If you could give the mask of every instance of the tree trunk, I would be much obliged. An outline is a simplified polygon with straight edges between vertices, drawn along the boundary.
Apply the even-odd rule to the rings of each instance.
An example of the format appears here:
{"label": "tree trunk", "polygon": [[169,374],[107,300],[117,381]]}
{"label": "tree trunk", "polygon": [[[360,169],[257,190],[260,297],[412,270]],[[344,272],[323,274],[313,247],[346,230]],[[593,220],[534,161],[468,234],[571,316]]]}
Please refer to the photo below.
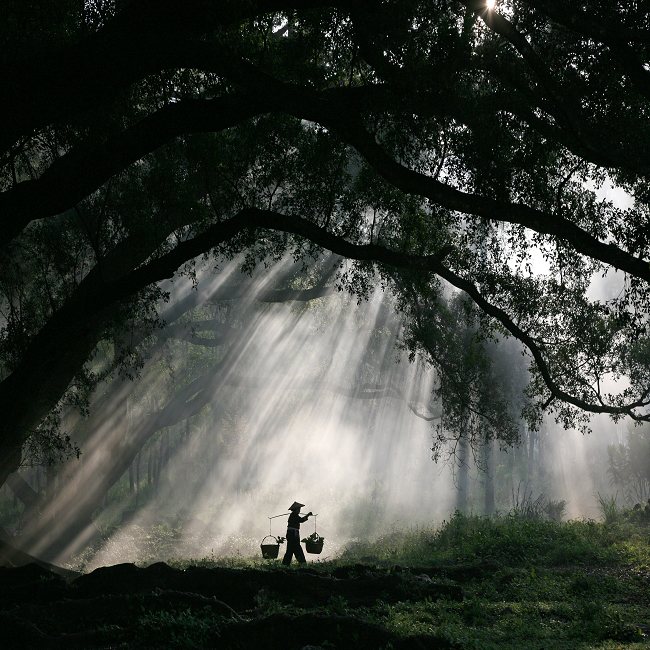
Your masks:
{"label": "tree trunk", "polygon": [[528,428],[528,464],[527,471],[531,488],[540,489],[539,480],[540,469],[538,459],[536,456],[537,452],[538,435],[536,431]]}
{"label": "tree trunk", "polygon": [[133,495],[135,491],[135,470],[134,465],[132,462],[130,466],[129,464],[129,495]]}
{"label": "tree trunk", "polygon": [[469,495],[469,442],[465,435],[461,435],[458,445],[459,446],[458,455],[458,472],[457,476],[458,484],[456,509],[462,513],[467,513],[468,509]]}
{"label": "tree trunk", "polygon": [[141,450],[139,451],[136,457],[135,464],[136,462],[135,483],[136,497],[135,501],[136,507],[139,503],[139,498],[140,476]]}
{"label": "tree trunk", "polygon": [[80,372],[101,338],[107,323],[114,318],[118,305],[144,287],[168,275],[168,268],[154,266],[151,275],[144,272],[147,267],[142,265],[174,226],[167,224],[167,228],[147,237],[132,236],[123,241],[87,274],[70,297],[31,340],[15,370],[0,382],[0,412],[3,416],[0,422],[0,485],[4,484],[10,474],[17,470],[22,460],[22,448],[25,441],[60,401],[76,375]]}
{"label": "tree trunk", "polygon": [[490,515],[494,514],[496,510],[495,501],[495,479],[494,475],[495,469],[494,464],[494,449],[495,441],[491,439],[485,441],[483,446],[484,476],[485,485],[484,498],[484,515]]}

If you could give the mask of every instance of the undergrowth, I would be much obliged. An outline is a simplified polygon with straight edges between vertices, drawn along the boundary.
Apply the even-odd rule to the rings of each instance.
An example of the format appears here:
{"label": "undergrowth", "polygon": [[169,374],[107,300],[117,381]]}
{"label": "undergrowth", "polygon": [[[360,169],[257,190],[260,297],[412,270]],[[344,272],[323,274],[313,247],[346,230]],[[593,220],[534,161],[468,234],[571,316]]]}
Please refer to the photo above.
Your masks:
{"label": "undergrowth", "polygon": [[[371,607],[353,607],[342,597],[331,598],[327,605],[305,609],[292,605],[290,595],[260,590],[256,608],[242,613],[243,619],[253,622],[283,613],[290,620],[307,613],[327,617],[351,616],[365,623],[379,626],[409,644],[412,638],[430,638],[454,648],[472,649],[605,650],[648,648],[650,631],[650,524],[623,514],[606,522],[572,521],[564,523],[513,513],[492,518],[456,514],[439,527],[392,531],[373,541],[351,544],[336,561],[311,562],[306,570],[332,574],[390,576],[398,580],[429,581],[460,585],[464,596],[461,601],[446,598],[391,602],[376,601]],[[144,648],[149,643],[178,648],[199,648],[221,622],[209,611],[181,609],[176,612],[144,611],[138,622],[138,643]],[[286,571],[279,562],[245,557],[225,559],[211,555],[197,561],[181,559],[169,563],[177,568],[225,566],[241,570],[244,581],[248,570]]]}
{"label": "undergrowth", "polygon": [[398,603],[384,608],[385,625],[403,635],[432,634],[446,638],[464,648],[527,648],[550,649],[597,648],[601,650],[648,647],[650,631],[650,525],[633,521],[624,513],[611,523],[588,521],[557,522],[512,515],[492,517],[467,516],[457,513],[438,529],[418,529],[388,534],[374,541],[349,548],[339,560],[345,562],[364,561],[387,567],[397,563],[429,571],[429,575],[451,578],[462,584],[465,595],[463,603],[440,600],[434,602]]}
{"label": "undergrowth", "polygon": [[419,564],[442,564],[486,561],[514,566],[533,564],[547,566],[605,564],[628,561],[648,562],[646,540],[650,528],[620,520],[613,526],[590,520],[580,520],[563,523],[511,515],[491,517],[469,516],[457,512],[452,518],[437,529],[420,528],[407,531],[394,531],[372,542],[354,544],[341,555],[342,560],[370,560]]}

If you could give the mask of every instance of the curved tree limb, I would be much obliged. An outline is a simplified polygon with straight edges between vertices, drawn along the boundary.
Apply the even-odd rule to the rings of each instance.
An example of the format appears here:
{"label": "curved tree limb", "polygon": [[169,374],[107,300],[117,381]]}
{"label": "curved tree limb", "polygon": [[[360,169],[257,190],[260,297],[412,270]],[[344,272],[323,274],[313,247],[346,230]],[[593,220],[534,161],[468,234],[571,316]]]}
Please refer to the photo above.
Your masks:
{"label": "curved tree limb", "polygon": [[492,220],[522,225],[537,232],[555,236],[571,244],[577,252],[601,261],[650,282],[650,264],[614,245],[601,242],[586,231],[562,216],[541,211],[519,203],[504,202],[458,190],[436,179],[409,169],[389,156],[368,132],[346,103],[331,94],[312,93],[292,85],[279,82],[248,65],[240,62],[236,67],[251,90],[264,90],[264,100],[254,99],[250,96],[237,94],[214,100],[187,100],[164,108],[100,146],[75,150],[65,155],[38,180],[24,182],[0,195],[0,210],[5,220],[5,228],[10,236],[17,234],[31,219],[52,215],[64,210],[94,190],[125,165],[136,160],[182,132],[199,132],[225,129],[255,115],[267,112],[282,111],[303,119],[310,119],[332,129],[347,143],[354,147],[379,174],[402,191],[428,198],[446,208]]}
{"label": "curved tree limb", "polygon": [[232,218],[214,225],[191,239],[181,242],[172,250],[129,271],[106,277],[92,272],[82,283],[77,292],[32,340],[19,367],[0,383],[0,408],[4,414],[0,428],[0,485],[18,465],[23,441],[57,403],[64,391],[89,357],[118,304],[129,299],[150,284],[171,277],[182,264],[247,231],[262,229],[281,231],[307,239],[316,245],[348,258],[434,273],[468,294],[484,312],[498,321],[530,350],[550,391],[560,399],[589,412],[627,415],[639,421],[650,421],[650,413],[639,413],[635,411],[648,406],[648,401],[640,400],[621,406],[593,404],[569,394],[557,385],[547,365],[542,351],[529,334],[518,327],[502,309],[488,302],[471,282],[459,276],[444,265],[444,259],[450,249],[443,249],[432,255],[412,255],[373,244],[356,244],[332,233],[312,222],[298,217],[249,207]]}
{"label": "curved tree limb", "polygon": [[484,312],[502,324],[504,328],[525,345],[530,351],[548,388],[556,398],[589,412],[628,416],[639,421],[650,421],[650,412],[638,414],[637,410],[650,406],[650,400],[640,399],[625,405],[616,406],[591,403],[567,393],[556,383],[540,348],[531,336],[514,323],[505,311],[487,301],[475,285],[457,274],[444,265],[444,259],[449,252],[447,248],[432,255],[412,255],[392,250],[376,244],[354,244],[305,219],[254,208],[242,210],[236,217],[219,224],[191,240],[182,243],[173,251],[132,272],[120,281],[115,282],[112,288],[117,299],[132,294],[137,288],[172,275],[181,264],[204,251],[217,245],[246,228],[262,228],[281,231],[297,235],[346,258],[386,264],[393,267],[416,269],[434,273],[467,294]]}
{"label": "curved tree limb", "polygon": [[12,188],[0,193],[0,214],[2,218],[2,237],[0,246],[10,241],[23,230],[30,221],[60,213],[72,207],[126,167],[181,134],[211,131],[220,131],[240,123],[261,111],[248,97],[235,94],[212,100],[187,100],[166,106],[122,132],[102,142],[88,142],[71,150],[56,161],[37,179],[21,182]]}
{"label": "curved tree limb", "polygon": [[[373,244],[365,245],[352,244],[309,222],[298,220],[291,222],[293,218],[255,209],[254,221],[261,220],[260,227],[270,227],[302,236],[327,249],[351,259],[380,262],[395,267],[417,269],[432,272],[464,292],[487,314],[502,324],[509,332],[529,349],[548,388],[556,398],[589,412],[615,415],[623,414],[639,421],[650,421],[650,412],[638,414],[637,410],[645,408],[650,405],[650,399],[640,399],[622,406],[614,406],[588,402],[572,395],[560,388],[554,379],[541,349],[530,335],[515,324],[505,311],[487,301],[474,284],[455,273],[444,265],[445,250],[435,255],[423,256],[406,255]],[[263,225],[268,217],[267,226]]]}
{"label": "curved tree limb", "polygon": [[0,86],[6,90],[0,110],[3,127],[0,137],[0,150],[6,150],[19,139],[55,122],[65,121],[85,110],[111,102],[124,89],[154,73],[191,66],[183,39],[201,39],[215,31],[255,17],[283,10],[307,10],[330,6],[346,7],[351,0],[221,0],[217,3],[206,0],[140,0],[125,4],[116,15],[97,31],[86,33],[69,45],[57,49],[49,48],[43,51],[5,52],[0,60]]}
{"label": "curved tree limb", "polygon": [[450,209],[488,219],[522,225],[541,234],[553,235],[571,244],[577,252],[609,264],[619,269],[650,282],[650,263],[629,253],[614,245],[601,242],[589,233],[564,217],[539,210],[520,203],[498,201],[490,198],[458,190],[434,178],[410,169],[390,157],[366,130],[360,121],[344,102],[336,102],[332,97],[321,97],[292,85],[279,82],[245,64],[241,64],[248,84],[253,81],[267,91],[267,100],[278,109],[286,111],[297,117],[310,119],[332,129],[347,143],[354,147],[379,174],[396,187],[407,193],[419,195]]}

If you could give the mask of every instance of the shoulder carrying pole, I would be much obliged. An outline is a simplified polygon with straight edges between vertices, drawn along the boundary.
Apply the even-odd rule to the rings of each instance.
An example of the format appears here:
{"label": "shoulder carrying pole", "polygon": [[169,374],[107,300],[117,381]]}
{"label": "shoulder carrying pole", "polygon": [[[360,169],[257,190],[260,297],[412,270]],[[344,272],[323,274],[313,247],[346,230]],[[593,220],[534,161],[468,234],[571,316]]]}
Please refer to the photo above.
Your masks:
{"label": "shoulder carrying pole", "polygon": [[281,514],[267,517],[269,520],[269,535],[272,536],[271,527],[271,520],[275,518],[286,516],[288,516],[288,513],[283,513]]}

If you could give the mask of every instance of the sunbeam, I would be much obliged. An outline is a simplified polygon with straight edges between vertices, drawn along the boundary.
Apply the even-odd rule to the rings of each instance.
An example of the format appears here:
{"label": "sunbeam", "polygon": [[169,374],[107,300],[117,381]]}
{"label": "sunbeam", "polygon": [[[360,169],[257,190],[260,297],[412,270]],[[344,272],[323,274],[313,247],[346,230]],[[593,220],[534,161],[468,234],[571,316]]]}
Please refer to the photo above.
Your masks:
{"label": "sunbeam", "polygon": [[[377,537],[395,529],[433,525],[458,508],[471,512],[516,508],[534,496],[567,501],[566,515],[593,514],[595,493],[603,486],[591,469],[603,465],[588,455],[583,437],[569,437],[548,420],[538,433],[523,428],[520,448],[485,453],[477,450],[458,465],[458,456],[436,467],[431,461],[431,442],[440,409],[433,394],[440,379],[421,358],[410,359],[400,347],[405,328],[390,292],[378,289],[358,304],[346,294],[332,291],[312,300],[290,300],[303,294],[285,292],[279,302],[274,293],[295,271],[289,258],[247,277],[239,274],[240,258],[214,272],[206,268],[196,280],[180,277],[165,286],[171,298],[161,306],[162,328],[149,334],[145,364],[136,380],[117,375],[91,405],[91,418],[75,420],[82,458],[70,461],[58,486],[38,517],[26,523],[21,535],[26,549],[59,562],[80,562],[87,568],[127,561],[144,562],[173,557],[255,556],[273,514],[282,513],[295,498],[318,514],[318,532],[327,539],[324,557],[333,558],[356,541]],[[274,535],[284,535],[282,518],[272,521]],[[589,444],[601,437],[598,427]]]}

